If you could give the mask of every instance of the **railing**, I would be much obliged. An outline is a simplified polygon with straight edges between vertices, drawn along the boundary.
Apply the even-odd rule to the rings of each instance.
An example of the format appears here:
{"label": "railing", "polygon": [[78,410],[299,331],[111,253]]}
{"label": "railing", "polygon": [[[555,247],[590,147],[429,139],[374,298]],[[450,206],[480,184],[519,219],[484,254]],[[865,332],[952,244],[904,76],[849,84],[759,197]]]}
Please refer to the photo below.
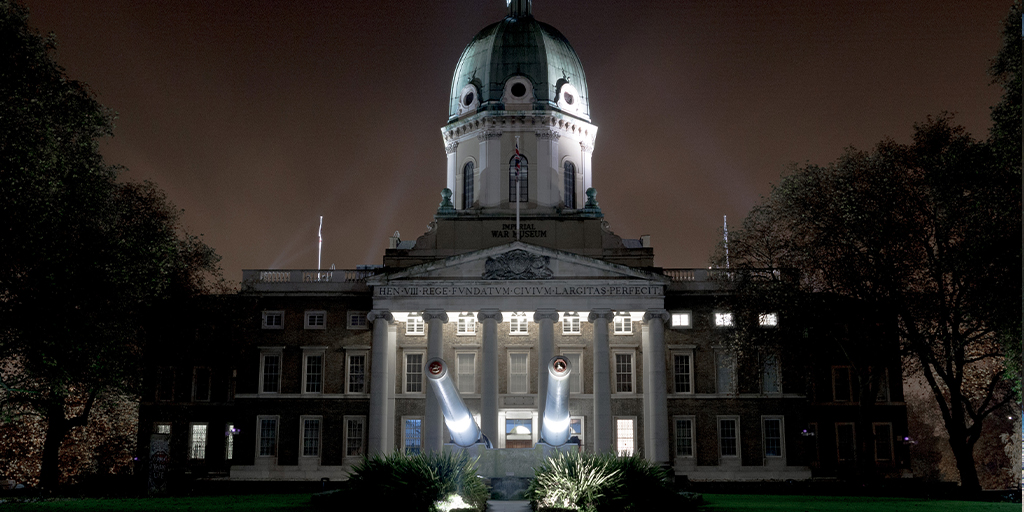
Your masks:
{"label": "railing", "polygon": [[375,270],[363,270],[333,269],[331,270],[243,270],[243,281],[248,282],[267,284],[290,283],[356,283],[363,282],[375,274]]}
{"label": "railing", "polygon": [[732,269],[707,269],[691,268],[689,269],[662,269],[662,274],[669,278],[672,282],[694,282],[717,281],[736,281],[743,277],[766,281],[778,281],[794,279],[797,275],[795,271],[784,269]]}

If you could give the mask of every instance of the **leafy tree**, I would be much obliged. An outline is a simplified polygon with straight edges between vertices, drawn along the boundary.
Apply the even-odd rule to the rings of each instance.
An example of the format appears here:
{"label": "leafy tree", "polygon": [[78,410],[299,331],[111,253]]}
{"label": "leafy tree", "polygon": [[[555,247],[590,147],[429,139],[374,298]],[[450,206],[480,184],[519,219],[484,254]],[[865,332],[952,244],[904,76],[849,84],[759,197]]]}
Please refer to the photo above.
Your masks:
{"label": "leafy tree", "polygon": [[56,46],[52,35],[45,38],[29,28],[27,9],[12,0],[0,0],[0,210],[5,221],[0,231],[0,420],[36,415],[46,421],[40,480],[43,487],[55,487],[59,479],[59,451],[71,429],[84,426],[99,403],[112,397],[136,394],[141,379],[139,362],[147,339],[159,329],[182,303],[217,286],[217,255],[197,238],[183,233],[178,212],[153,183],[125,183],[117,181],[119,169],[105,164],[98,151],[97,140],[112,133],[112,114],[99,105],[85,84],[70,79],[49,54]]}

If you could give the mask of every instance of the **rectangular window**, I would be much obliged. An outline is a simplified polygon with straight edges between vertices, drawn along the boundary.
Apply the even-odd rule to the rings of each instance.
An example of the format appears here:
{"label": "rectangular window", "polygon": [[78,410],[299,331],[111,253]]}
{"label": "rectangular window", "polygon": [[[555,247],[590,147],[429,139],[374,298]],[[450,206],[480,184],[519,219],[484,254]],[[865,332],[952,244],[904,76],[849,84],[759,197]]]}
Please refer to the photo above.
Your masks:
{"label": "rectangular window", "polygon": [[407,318],[406,325],[406,336],[421,336],[425,334],[425,329],[424,322],[421,316],[415,316],[411,315]]}
{"label": "rectangular window", "polygon": [[856,459],[855,429],[853,423],[836,423],[835,428],[836,428],[837,458],[839,462],[852,461]]}
{"label": "rectangular window", "polygon": [[306,393],[323,393],[324,354],[317,354],[315,355],[307,355],[305,358],[305,385],[304,389]]}
{"label": "rectangular window", "polygon": [[617,393],[633,393],[633,375],[632,354],[618,353],[615,356],[615,367],[616,389]]}
{"label": "rectangular window", "polygon": [[175,376],[175,367],[160,367],[159,372],[158,383],[156,393],[156,399],[159,401],[172,401],[173,397]]}
{"label": "rectangular window", "polygon": [[283,329],[283,319],[284,311],[264,311],[262,314],[262,329]]}
{"label": "rectangular window", "polygon": [[509,321],[510,327],[510,335],[528,335],[528,319],[526,313],[513,313],[510,317]]}
{"label": "rectangular window", "polygon": [[776,354],[763,354],[762,363],[762,377],[761,381],[762,389],[762,393],[767,394],[776,394],[781,393],[781,374],[779,358]]}
{"label": "rectangular window", "polygon": [[676,438],[676,455],[679,457],[694,457],[694,420],[691,416],[686,418],[678,418],[675,420]]}
{"label": "rectangular window", "polygon": [[529,380],[528,353],[509,353],[509,393],[524,394],[529,392]]}
{"label": "rectangular window", "polygon": [[471,336],[476,334],[477,319],[471,315],[468,314],[464,315],[459,315],[456,335]]}
{"label": "rectangular window", "polygon": [[232,423],[228,423],[225,427],[225,460],[229,461],[233,459],[234,437],[237,433],[237,432]]}
{"label": "rectangular window", "polygon": [[321,419],[317,418],[303,418],[302,435],[302,456],[319,456],[321,425]]}
{"label": "rectangular window", "polygon": [[266,393],[278,393],[280,389],[281,363],[281,354],[264,354],[262,359],[261,380],[262,378],[261,388],[261,392]]}
{"label": "rectangular window", "polygon": [[671,312],[671,328],[684,329],[692,327],[692,321],[691,312],[687,311]]}
{"label": "rectangular window", "polygon": [[614,331],[614,335],[628,335],[632,334],[632,324],[631,317],[627,315],[622,316],[615,316],[613,321]]}
{"label": "rectangular window", "polygon": [[764,327],[777,327],[778,323],[778,317],[777,313],[760,313],[759,316],[759,326]]}
{"label": "rectangular window", "polygon": [[719,433],[720,457],[739,457],[739,439],[738,418],[719,418]]}
{"label": "rectangular window", "polygon": [[457,384],[458,390],[462,393],[475,393],[475,353],[457,353]]}
{"label": "rectangular window", "polygon": [[321,330],[326,328],[326,311],[305,311],[305,329]]}
{"label": "rectangular window", "polygon": [[782,418],[763,418],[762,423],[763,434],[764,454],[765,457],[783,457],[783,423]]}
{"label": "rectangular window", "polygon": [[190,426],[190,459],[197,460],[204,460],[207,441],[207,424],[203,423],[192,423]]}
{"label": "rectangular window", "polygon": [[677,393],[691,393],[692,389],[691,354],[673,354],[673,361],[674,391]]}
{"label": "rectangular window", "polygon": [[192,388],[193,396],[193,401],[210,401],[211,381],[211,372],[209,368],[205,367],[193,367],[193,384]]}
{"label": "rectangular window", "polygon": [[154,434],[171,435],[171,424],[166,422],[159,423],[154,423]]}
{"label": "rectangular window", "polygon": [[405,374],[406,378],[405,393],[423,393],[423,359],[424,355],[421,353],[407,353],[405,357],[406,365],[406,369]]}
{"label": "rectangular window", "polygon": [[347,315],[347,327],[351,330],[363,330],[368,328],[367,312],[363,311],[349,311]]}
{"label": "rectangular window", "polygon": [[852,392],[850,370],[850,366],[833,366],[832,370],[833,400],[837,402],[844,402],[851,401],[852,397]]}
{"label": "rectangular window", "polygon": [[347,393],[366,393],[365,381],[366,361],[366,355],[362,354],[353,354],[348,357],[348,384]]}
{"label": "rectangular window", "polygon": [[345,457],[361,457],[364,453],[364,445],[363,440],[365,429],[365,419],[361,417],[355,418],[346,418]]}
{"label": "rectangular window", "polygon": [[893,451],[892,428],[891,423],[873,423],[875,460],[878,462],[883,462],[888,463],[893,461]]}
{"label": "rectangular window", "polygon": [[888,368],[882,369],[882,374],[879,379],[878,390],[876,396],[876,402],[889,402],[890,400],[889,379]]}
{"label": "rectangular window", "polygon": [[405,454],[410,455],[419,455],[421,451],[422,429],[422,419],[418,418],[408,418],[404,420],[403,437],[403,443]]}
{"label": "rectangular window", "polygon": [[582,383],[583,379],[582,353],[576,352],[563,353],[563,355],[570,361],[571,371],[569,378],[569,387],[570,393],[582,393],[583,391]]}
{"label": "rectangular window", "polygon": [[634,442],[635,436],[635,419],[616,418],[616,452],[620,455],[632,455],[635,450],[635,446]]}
{"label": "rectangular window", "polygon": [[562,316],[562,335],[576,335],[581,334],[581,320],[579,315],[575,313],[569,313]]}
{"label": "rectangular window", "polygon": [[582,417],[572,416],[574,417],[570,417],[570,437],[578,437],[581,447],[585,445],[584,436],[584,418]]}
{"label": "rectangular window", "polygon": [[716,391],[719,393],[735,393],[735,359],[731,353],[724,349],[718,349],[715,351],[716,365]]}
{"label": "rectangular window", "polygon": [[733,316],[731,312],[714,312],[714,325],[717,327],[733,327]]}
{"label": "rectangular window", "polygon": [[259,446],[258,453],[260,457],[271,456],[276,456],[277,436],[277,421],[276,417],[261,417],[258,419],[259,425],[259,434],[258,438]]}

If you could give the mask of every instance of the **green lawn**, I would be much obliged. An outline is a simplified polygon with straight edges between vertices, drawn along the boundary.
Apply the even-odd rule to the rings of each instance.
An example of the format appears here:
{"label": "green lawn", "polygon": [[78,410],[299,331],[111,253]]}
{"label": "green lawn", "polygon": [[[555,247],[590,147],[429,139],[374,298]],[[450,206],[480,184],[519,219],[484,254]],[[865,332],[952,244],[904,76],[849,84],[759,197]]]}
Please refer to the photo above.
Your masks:
{"label": "green lawn", "polygon": [[173,511],[204,512],[236,511],[253,512],[276,512],[309,511],[310,494],[275,494],[269,495],[187,497],[123,499],[73,499],[27,503],[8,503],[0,504],[0,509],[4,512],[29,511],[108,511],[112,512],[137,511],[169,512]]}
{"label": "green lawn", "polygon": [[702,512],[735,512],[758,511],[803,512],[989,512],[1017,512],[1021,510],[1021,503],[997,503],[962,501],[928,500],[900,498],[844,497],[789,495],[750,495],[704,494],[707,505],[702,508]]}

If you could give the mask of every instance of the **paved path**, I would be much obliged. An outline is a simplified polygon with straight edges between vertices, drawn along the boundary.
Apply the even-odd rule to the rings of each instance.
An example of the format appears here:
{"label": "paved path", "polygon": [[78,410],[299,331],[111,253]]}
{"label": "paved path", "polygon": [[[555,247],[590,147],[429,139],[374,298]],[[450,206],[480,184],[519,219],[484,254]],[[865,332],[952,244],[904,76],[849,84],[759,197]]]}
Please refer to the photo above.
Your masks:
{"label": "paved path", "polygon": [[530,504],[529,501],[524,500],[520,501],[511,501],[489,500],[487,503],[487,512],[531,512]]}

